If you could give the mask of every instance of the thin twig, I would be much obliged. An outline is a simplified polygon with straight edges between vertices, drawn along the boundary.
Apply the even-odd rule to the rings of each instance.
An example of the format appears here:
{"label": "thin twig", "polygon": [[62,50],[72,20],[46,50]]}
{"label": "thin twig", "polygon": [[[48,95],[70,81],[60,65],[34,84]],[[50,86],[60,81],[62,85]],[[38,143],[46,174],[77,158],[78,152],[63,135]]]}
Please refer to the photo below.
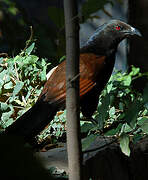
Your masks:
{"label": "thin twig", "polygon": [[78,74],[71,79],[70,82],[73,82],[80,77],[80,73]]}
{"label": "thin twig", "polygon": [[15,69],[16,73],[17,80],[19,81],[19,76],[16,64],[16,62],[14,62]]}
{"label": "thin twig", "polygon": [[22,100],[26,107],[27,104],[24,96],[25,95],[22,95]]}
{"label": "thin twig", "polygon": [[0,57],[10,58],[9,57],[7,53],[0,53]]}
{"label": "thin twig", "polygon": [[13,105],[14,108],[23,109],[25,108],[21,106],[19,106]]}
{"label": "thin twig", "polygon": [[24,49],[23,48],[23,52],[26,51],[26,50],[28,47],[33,38],[33,30],[32,26],[30,26],[30,30],[31,34],[29,38],[26,42],[26,45]]}

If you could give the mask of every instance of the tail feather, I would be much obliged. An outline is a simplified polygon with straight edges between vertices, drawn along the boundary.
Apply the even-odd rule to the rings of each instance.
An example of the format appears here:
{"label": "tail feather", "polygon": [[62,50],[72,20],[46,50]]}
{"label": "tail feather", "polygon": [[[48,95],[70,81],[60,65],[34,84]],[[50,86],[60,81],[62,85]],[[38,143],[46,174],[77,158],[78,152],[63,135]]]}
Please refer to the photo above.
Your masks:
{"label": "tail feather", "polygon": [[45,128],[45,127],[54,117],[57,111],[57,108],[56,108],[52,105],[40,99],[41,100],[37,101],[35,105],[20,117],[16,120],[13,124],[6,128],[6,134],[11,134],[24,137],[25,140],[28,141],[32,139],[34,137]]}

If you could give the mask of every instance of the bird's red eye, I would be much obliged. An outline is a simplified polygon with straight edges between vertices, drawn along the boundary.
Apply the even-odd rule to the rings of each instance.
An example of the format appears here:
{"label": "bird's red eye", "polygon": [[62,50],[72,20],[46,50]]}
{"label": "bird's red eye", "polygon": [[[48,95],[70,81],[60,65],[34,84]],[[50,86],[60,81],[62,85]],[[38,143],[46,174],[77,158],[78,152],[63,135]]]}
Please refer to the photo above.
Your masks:
{"label": "bird's red eye", "polygon": [[113,28],[117,30],[117,31],[121,30],[121,26],[116,26]]}

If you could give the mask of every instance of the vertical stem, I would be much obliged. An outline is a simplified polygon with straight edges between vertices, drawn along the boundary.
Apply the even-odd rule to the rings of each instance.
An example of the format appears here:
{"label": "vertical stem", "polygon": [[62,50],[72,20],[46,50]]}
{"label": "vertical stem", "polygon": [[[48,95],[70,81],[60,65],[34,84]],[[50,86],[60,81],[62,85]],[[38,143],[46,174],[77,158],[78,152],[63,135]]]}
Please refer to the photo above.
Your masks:
{"label": "vertical stem", "polygon": [[77,1],[75,0],[64,0],[65,23],[66,31],[66,103],[67,115],[66,113],[67,121],[67,147],[68,155],[69,175],[69,179],[72,180],[78,180],[82,179],[82,174],[81,165],[82,161],[81,150],[80,127],[79,98],[79,75],[78,77],[79,71],[79,24],[77,16]]}

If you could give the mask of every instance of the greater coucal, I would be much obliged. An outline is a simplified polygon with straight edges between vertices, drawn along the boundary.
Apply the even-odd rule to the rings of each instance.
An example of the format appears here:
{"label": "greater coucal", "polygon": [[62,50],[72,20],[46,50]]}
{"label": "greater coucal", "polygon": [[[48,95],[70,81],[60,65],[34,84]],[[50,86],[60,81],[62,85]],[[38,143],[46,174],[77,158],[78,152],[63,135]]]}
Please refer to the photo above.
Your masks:
{"label": "greater coucal", "polygon": [[[86,117],[91,117],[96,109],[98,101],[99,96],[102,90],[108,81],[112,73],[115,61],[115,56],[117,49],[118,44],[125,38],[130,37],[134,35],[141,36],[140,32],[138,30],[123,22],[118,20],[112,20],[100,26],[80,50],[80,104],[82,113]],[[65,65],[65,61],[64,61],[56,67],[47,81],[35,105],[20,117],[11,125],[6,129],[6,134],[13,134],[22,136],[28,141],[35,136],[51,121],[58,110],[65,107],[66,91]]]}

